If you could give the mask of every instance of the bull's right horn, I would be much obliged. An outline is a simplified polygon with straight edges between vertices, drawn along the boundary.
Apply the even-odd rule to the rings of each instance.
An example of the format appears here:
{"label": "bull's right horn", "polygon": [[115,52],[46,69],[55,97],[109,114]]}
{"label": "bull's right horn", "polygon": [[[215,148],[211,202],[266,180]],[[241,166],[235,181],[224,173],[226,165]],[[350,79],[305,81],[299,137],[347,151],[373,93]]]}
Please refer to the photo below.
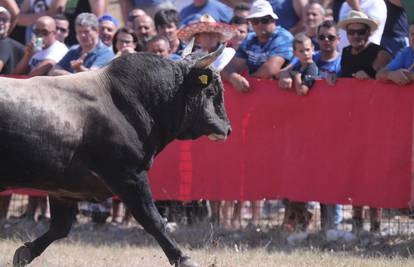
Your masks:
{"label": "bull's right horn", "polygon": [[221,44],[217,49],[216,51],[212,52],[205,56],[197,60],[197,61],[194,66],[194,67],[203,69],[207,68],[221,55],[224,50],[225,46],[224,44]]}

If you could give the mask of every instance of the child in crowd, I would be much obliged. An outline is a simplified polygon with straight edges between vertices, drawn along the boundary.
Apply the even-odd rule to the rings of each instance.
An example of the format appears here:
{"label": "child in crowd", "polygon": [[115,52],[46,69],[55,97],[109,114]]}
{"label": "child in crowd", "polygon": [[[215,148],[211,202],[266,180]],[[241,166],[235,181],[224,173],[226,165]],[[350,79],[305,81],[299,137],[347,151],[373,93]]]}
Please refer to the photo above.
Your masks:
{"label": "child in crowd", "polygon": [[310,38],[303,33],[298,33],[294,38],[293,45],[294,55],[299,59],[300,63],[299,67],[295,67],[291,70],[291,74],[293,81],[297,94],[303,96],[308,94],[315,81],[319,74],[318,68],[313,60],[312,56],[314,52],[314,47],[312,43]]}
{"label": "child in crowd", "polygon": [[[314,47],[310,38],[303,33],[295,35],[293,42],[293,49],[294,55],[300,60],[300,64],[295,66],[289,71],[297,94],[301,96],[307,95],[314,84],[315,80],[318,76],[319,72],[317,66],[313,60]],[[306,202],[296,202],[285,200],[286,209],[283,224],[284,229],[290,232],[298,229],[306,231],[313,215],[306,208]]]}

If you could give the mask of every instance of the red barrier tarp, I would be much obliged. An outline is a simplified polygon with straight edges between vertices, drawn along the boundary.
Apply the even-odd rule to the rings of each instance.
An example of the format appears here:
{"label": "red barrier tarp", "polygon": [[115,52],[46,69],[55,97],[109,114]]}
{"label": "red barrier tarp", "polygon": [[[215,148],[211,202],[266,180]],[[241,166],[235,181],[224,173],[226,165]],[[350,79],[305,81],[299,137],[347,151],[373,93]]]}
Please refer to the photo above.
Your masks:
{"label": "red barrier tarp", "polygon": [[155,199],[236,199],[243,200],[288,198],[300,201],[319,201],[327,203],[336,203],[363,204],[373,206],[394,208],[407,207],[411,197],[411,161],[412,153],[414,85],[403,87],[371,81],[360,81],[352,79],[340,79],[335,87],[328,86],[322,81],[318,81],[308,96],[299,98],[293,91],[285,91],[278,88],[275,81],[264,81],[250,80],[254,90],[246,94],[240,93],[226,83],[226,108],[234,131],[226,142],[215,143],[204,137],[196,141],[173,142],[157,157],[150,172],[151,186]]}
{"label": "red barrier tarp", "polygon": [[233,129],[231,136],[226,143],[213,143],[206,138],[191,142],[174,142],[156,159],[150,175],[154,196],[159,199],[274,199],[287,197],[293,200],[304,201],[314,200],[329,203],[341,203],[362,204],[381,207],[407,207],[410,200],[411,186],[411,153],[413,129],[413,112],[414,86],[403,87],[371,81],[360,81],[352,79],[341,79],[334,88],[326,85],[323,81],[319,81],[307,97],[299,97],[292,91],[284,91],[278,88],[275,81],[262,81],[250,80],[254,88],[253,92],[246,94],[237,92],[226,83],[226,107]]}

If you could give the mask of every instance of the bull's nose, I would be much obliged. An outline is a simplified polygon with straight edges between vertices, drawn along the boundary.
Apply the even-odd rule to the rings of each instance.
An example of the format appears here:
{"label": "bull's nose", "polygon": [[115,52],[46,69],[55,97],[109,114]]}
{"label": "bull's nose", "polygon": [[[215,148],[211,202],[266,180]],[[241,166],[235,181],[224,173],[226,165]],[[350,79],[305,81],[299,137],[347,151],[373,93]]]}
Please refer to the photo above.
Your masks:
{"label": "bull's nose", "polygon": [[227,137],[231,134],[232,130],[230,126],[227,132]]}

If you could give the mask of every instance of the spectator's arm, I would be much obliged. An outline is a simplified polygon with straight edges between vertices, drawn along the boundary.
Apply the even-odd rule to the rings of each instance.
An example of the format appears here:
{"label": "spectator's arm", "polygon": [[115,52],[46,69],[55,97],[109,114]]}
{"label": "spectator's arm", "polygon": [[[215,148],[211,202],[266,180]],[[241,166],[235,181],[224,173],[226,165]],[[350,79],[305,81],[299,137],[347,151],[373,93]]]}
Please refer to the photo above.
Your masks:
{"label": "spectator's arm", "polygon": [[266,79],[279,78],[279,75],[281,68],[285,62],[285,59],[279,56],[273,56],[260,67],[255,73],[254,73],[250,75],[257,78]]}
{"label": "spectator's arm", "polygon": [[[89,2],[91,9],[92,13],[96,15],[98,18],[102,16],[106,12],[107,8],[107,1],[105,0],[89,0]],[[124,0],[120,1],[118,2],[124,2]]]}
{"label": "spectator's arm", "polygon": [[230,82],[236,90],[243,92],[246,92],[250,90],[250,85],[246,78],[239,74],[241,72],[245,69],[246,65],[246,60],[238,57],[234,57],[231,61],[221,73],[222,78]]}
{"label": "spectator's arm", "polygon": [[56,62],[50,59],[47,59],[38,64],[36,67],[29,72],[29,76],[44,76],[48,74],[48,73],[56,63]]}
{"label": "spectator's arm", "polygon": [[304,14],[304,8],[308,3],[310,1],[306,0],[293,0],[293,6],[296,14],[300,19],[297,23],[296,25],[289,29],[288,30],[294,35],[298,33],[302,32],[305,30],[304,17],[303,12]]}
{"label": "spectator's arm", "polygon": [[124,25],[128,24],[127,23],[128,13],[133,9],[133,5],[132,0],[121,0],[123,1],[119,1],[120,6],[123,19]]}
{"label": "spectator's arm", "polygon": [[401,0],[388,0],[388,1],[396,6],[401,7],[402,7]]}
{"label": "spectator's arm", "polygon": [[30,26],[35,23],[35,22],[39,17],[44,16],[52,16],[59,13],[63,13],[67,0],[55,0],[47,11],[39,13],[32,13],[30,9],[30,0],[24,0],[24,1],[21,7],[21,11],[17,18],[17,24],[21,25],[22,26]]}
{"label": "spectator's arm", "polygon": [[12,32],[15,26],[17,21],[17,17],[19,14],[20,10],[15,0],[0,0],[0,5],[6,8],[9,12],[11,16],[9,32],[9,34]]}
{"label": "spectator's arm", "polygon": [[405,85],[409,83],[414,80],[414,75],[407,70],[408,69],[400,69],[393,71],[389,70],[388,67],[384,67],[384,68],[377,72],[376,78],[377,80],[388,81],[388,80],[393,82],[396,84],[401,85]]}
{"label": "spectator's arm", "polygon": [[352,10],[356,10],[360,11],[361,10],[360,7],[360,0],[346,0],[349,5],[350,6]]}
{"label": "spectator's arm", "polygon": [[292,88],[293,82],[291,72],[294,66],[292,65],[294,64],[290,64],[281,70],[280,71],[279,79],[278,83],[279,87],[283,89],[287,89]]}
{"label": "spectator's arm", "polygon": [[57,76],[71,74],[69,71],[67,71],[64,69],[58,64],[56,64],[48,73],[49,76]]}
{"label": "spectator's arm", "polygon": [[5,64],[4,63],[1,59],[0,61],[0,72],[1,72]]}
{"label": "spectator's arm", "polygon": [[26,45],[23,56],[13,71],[12,74],[19,75],[26,75],[28,74],[30,70],[29,66],[29,62],[31,58],[35,53],[34,50],[34,46],[32,42],[30,42]]}
{"label": "spectator's arm", "polygon": [[306,85],[303,82],[301,77],[301,73],[299,72],[294,72],[293,75],[293,79],[297,95],[304,96],[308,94],[310,88]]}
{"label": "spectator's arm", "polygon": [[388,52],[385,50],[380,50],[382,51],[378,52],[377,56],[374,61],[372,66],[373,68],[374,69],[378,71],[388,64],[392,59],[392,55]]}

